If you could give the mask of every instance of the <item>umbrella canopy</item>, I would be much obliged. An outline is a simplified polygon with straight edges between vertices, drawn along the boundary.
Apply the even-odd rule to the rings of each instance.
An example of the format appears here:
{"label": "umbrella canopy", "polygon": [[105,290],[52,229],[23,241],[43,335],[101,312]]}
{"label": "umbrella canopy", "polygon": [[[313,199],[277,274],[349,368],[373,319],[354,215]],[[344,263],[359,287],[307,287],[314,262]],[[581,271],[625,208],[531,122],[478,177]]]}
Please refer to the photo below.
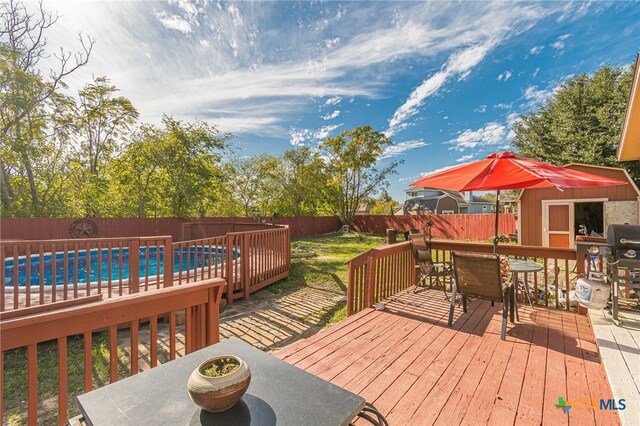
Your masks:
{"label": "umbrella canopy", "polygon": [[412,183],[411,186],[425,187],[458,191],[526,189],[534,188],[555,187],[562,189],[569,188],[614,186],[626,184],[628,182],[559,167],[535,160],[518,157],[512,152],[497,152],[489,155],[486,159],[449,169],[426,176]]}
{"label": "umbrella canopy", "polygon": [[495,231],[494,244],[494,253],[497,249],[498,240],[499,198],[500,190],[541,188],[550,187],[556,187],[560,189],[571,188],[617,186],[628,182],[559,167],[535,160],[518,157],[515,153],[507,151],[490,154],[486,159],[452,168],[426,176],[412,183],[411,186],[433,188],[457,191],[488,190],[497,190]]}

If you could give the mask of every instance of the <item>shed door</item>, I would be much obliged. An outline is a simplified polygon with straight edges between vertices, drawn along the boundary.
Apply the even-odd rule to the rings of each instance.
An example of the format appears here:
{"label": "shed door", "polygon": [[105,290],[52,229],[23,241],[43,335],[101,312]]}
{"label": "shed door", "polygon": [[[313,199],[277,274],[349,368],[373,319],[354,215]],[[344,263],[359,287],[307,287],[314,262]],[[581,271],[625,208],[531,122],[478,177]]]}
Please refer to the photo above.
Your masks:
{"label": "shed door", "polygon": [[573,207],[573,203],[562,203],[546,204],[543,204],[543,244],[548,247],[565,248],[570,248],[572,245],[572,237]]}

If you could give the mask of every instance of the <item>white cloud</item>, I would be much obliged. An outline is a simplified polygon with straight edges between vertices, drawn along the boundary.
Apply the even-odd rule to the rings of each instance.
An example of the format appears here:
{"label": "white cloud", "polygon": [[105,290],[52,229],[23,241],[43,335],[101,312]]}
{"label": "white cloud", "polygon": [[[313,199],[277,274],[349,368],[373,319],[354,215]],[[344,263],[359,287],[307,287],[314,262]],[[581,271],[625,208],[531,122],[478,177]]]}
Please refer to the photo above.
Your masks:
{"label": "white cloud", "polygon": [[342,126],[344,124],[338,124],[334,125],[327,125],[322,127],[314,133],[313,132],[313,137],[317,140],[323,140],[329,137],[332,131]]}
{"label": "white cloud", "polygon": [[490,122],[478,130],[466,129],[454,139],[446,142],[453,145],[450,149],[458,151],[463,151],[467,149],[473,149],[479,147],[484,147],[499,144],[505,142],[505,137],[508,129],[503,125],[496,122]]}
{"label": "white cloud", "polygon": [[414,140],[406,141],[394,144],[387,147],[380,158],[382,160],[398,156],[410,150],[430,145],[428,143],[421,139],[418,140]]}
{"label": "white cloud", "polygon": [[232,22],[235,27],[240,27],[244,26],[244,22],[241,15],[239,8],[234,4],[230,2],[227,6],[227,10],[231,16],[232,18]]}
{"label": "white cloud", "polygon": [[512,72],[510,71],[506,71],[498,75],[497,80],[500,81],[508,81],[512,75]]}
{"label": "white cloud", "polygon": [[512,108],[512,103],[499,103],[495,105],[492,107],[495,109],[502,109],[507,110]]}
{"label": "white cloud", "polygon": [[540,67],[537,67],[532,74],[531,73],[532,78],[536,78],[540,70]]}
{"label": "white cloud", "polygon": [[209,41],[203,39],[199,41],[200,45],[204,47],[209,47],[210,45]]}
{"label": "white cloud", "polygon": [[326,100],[324,105],[326,106],[337,105],[341,102],[342,98],[339,96],[334,96],[332,97],[331,97]]}
{"label": "white cloud", "polygon": [[335,46],[340,43],[340,37],[333,37],[335,38],[327,39],[324,41],[326,49],[327,48],[331,48]]}
{"label": "white cloud", "polygon": [[289,130],[290,140],[290,144],[296,146],[303,146],[307,142],[315,142],[323,140],[329,137],[333,131],[342,126],[342,122],[341,124],[331,125],[327,125],[320,128],[314,131],[309,129],[293,129],[293,128]]}
{"label": "white cloud", "polygon": [[465,162],[470,160],[474,158],[475,156],[475,154],[466,154],[468,155],[464,155],[457,159],[456,162]]}
{"label": "white cloud", "polygon": [[530,49],[529,53],[532,55],[537,55],[543,51],[544,47],[543,45],[538,45],[540,46],[535,46]]}
{"label": "white cloud", "polygon": [[527,102],[527,104],[530,108],[534,108],[543,104],[550,96],[554,94],[557,89],[557,86],[555,87],[544,89],[539,89],[537,85],[533,85],[526,88],[523,95]]}
{"label": "white cloud", "polygon": [[325,115],[321,117],[325,121],[337,118],[339,116],[340,116],[341,111],[339,110],[334,110],[333,112]]}
{"label": "white cloud", "polygon": [[487,111],[487,105],[485,104],[483,104],[474,109],[474,113],[475,112],[483,113]]}
{"label": "white cloud", "polygon": [[558,51],[563,51],[565,47],[565,40],[570,37],[570,34],[564,34],[560,36],[551,44],[551,47]]}
{"label": "white cloud", "polygon": [[161,11],[154,15],[161,24],[168,29],[176,30],[184,34],[192,33],[192,28],[190,23],[188,21],[177,15],[168,14],[167,12]]}

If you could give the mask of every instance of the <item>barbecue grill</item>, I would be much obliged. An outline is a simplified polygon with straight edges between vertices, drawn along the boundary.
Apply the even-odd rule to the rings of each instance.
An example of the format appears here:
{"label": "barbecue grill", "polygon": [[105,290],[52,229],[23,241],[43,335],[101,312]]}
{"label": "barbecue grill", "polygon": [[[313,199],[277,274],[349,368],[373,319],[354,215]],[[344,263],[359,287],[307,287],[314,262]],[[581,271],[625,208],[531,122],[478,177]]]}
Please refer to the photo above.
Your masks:
{"label": "barbecue grill", "polygon": [[607,244],[611,250],[607,257],[609,279],[612,284],[612,313],[614,321],[619,321],[618,317],[619,307],[620,287],[625,287],[627,295],[633,290],[640,290],[640,225],[609,225],[607,232]]}

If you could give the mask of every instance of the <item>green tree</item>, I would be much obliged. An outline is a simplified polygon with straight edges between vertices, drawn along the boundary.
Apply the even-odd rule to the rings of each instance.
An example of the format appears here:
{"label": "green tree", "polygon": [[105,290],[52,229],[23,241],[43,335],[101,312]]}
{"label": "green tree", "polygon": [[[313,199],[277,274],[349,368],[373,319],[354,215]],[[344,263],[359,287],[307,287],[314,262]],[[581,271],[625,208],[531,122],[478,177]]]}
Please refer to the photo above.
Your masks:
{"label": "green tree", "polygon": [[231,194],[234,200],[241,206],[244,216],[249,217],[255,214],[263,216],[272,216],[275,212],[273,202],[281,196],[283,188],[282,173],[282,163],[281,158],[265,154],[248,157],[233,156],[228,168],[230,174]]}
{"label": "green tree", "polygon": [[329,138],[320,144],[320,148],[326,156],[328,165],[331,175],[331,186],[330,195],[333,207],[344,225],[352,225],[358,206],[368,197],[388,187],[388,176],[396,173],[396,169],[400,162],[392,161],[378,169],[377,164],[386,148],[392,144],[391,140],[382,133],[376,131],[369,126],[362,126],[351,130],[347,130],[335,137]]}
{"label": "green tree", "polygon": [[212,190],[223,185],[223,174],[220,167],[221,157],[219,151],[223,149],[230,136],[222,133],[215,127],[198,120],[192,123],[180,121],[165,115],[162,120],[165,128],[161,129],[148,125],[142,126],[134,135],[131,142],[125,149],[121,156],[112,162],[110,169],[111,183],[110,193],[117,202],[117,211],[121,214],[143,217],[162,216],[192,217],[205,215],[217,192]]}
{"label": "green tree", "polygon": [[72,168],[75,184],[75,191],[84,215],[89,216],[98,216],[107,214],[109,209],[108,198],[105,198],[108,187],[108,179],[106,173],[107,166],[119,152],[122,145],[125,132],[129,131],[138,118],[138,112],[127,97],[115,96],[119,90],[105,77],[96,77],[93,82],[88,84],[78,93],[79,101],[73,109],[73,115],[72,119],[74,124],[75,150]]}
{"label": "green tree", "polygon": [[393,215],[395,208],[399,203],[394,200],[391,196],[386,189],[383,190],[378,198],[373,200],[374,204],[370,212],[371,214],[378,215]]}
{"label": "green tree", "polygon": [[[46,31],[57,22],[57,17],[44,10],[40,3],[31,14],[22,3],[11,0],[0,4],[0,198],[2,205],[2,215],[37,216],[60,214],[61,198],[65,192],[60,189],[66,180],[60,176],[67,164],[65,144],[56,137],[61,133],[63,121],[58,120],[62,108],[69,107],[69,99],[59,91],[65,87],[64,79],[87,63],[93,44],[92,38],[80,35],[81,51],[73,53],[61,48],[58,54],[51,56],[47,50]],[[48,70],[40,68],[39,62],[46,57],[59,63]]]}
{"label": "green tree", "polygon": [[326,199],[326,190],[329,177],[327,168],[317,151],[313,151],[308,147],[298,147],[300,148],[285,151],[282,157],[283,169],[283,175],[279,178],[284,182],[283,186],[287,189],[282,192],[276,201],[276,210],[279,214],[293,216],[319,215],[331,212]]}
{"label": "green tree", "polygon": [[621,163],[617,162],[617,148],[621,135],[621,131],[632,82],[633,68],[614,68],[606,64],[592,75],[581,74],[566,81],[540,108],[521,117],[515,128],[515,136],[513,143],[521,155],[558,165],[562,165],[573,162],[626,168],[636,182],[640,181],[640,162]]}

